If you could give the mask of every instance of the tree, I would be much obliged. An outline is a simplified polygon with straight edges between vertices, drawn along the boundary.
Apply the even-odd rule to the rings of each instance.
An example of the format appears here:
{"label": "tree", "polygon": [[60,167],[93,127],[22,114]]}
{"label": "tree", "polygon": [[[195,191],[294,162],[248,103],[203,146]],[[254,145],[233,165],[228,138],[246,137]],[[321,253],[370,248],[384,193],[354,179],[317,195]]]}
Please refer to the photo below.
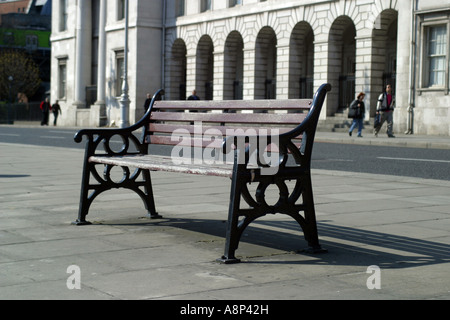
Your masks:
{"label": "tree", "polygon": [[20,51],[10,50],[3,50],[0,53],[0,100],[9,100],[11,93],[11,98],[15,100],[18,93],[22,93],[29,97],[35,94],[41,83],[41,79],[39,77],[39,68],[32,58],[25,53]]}

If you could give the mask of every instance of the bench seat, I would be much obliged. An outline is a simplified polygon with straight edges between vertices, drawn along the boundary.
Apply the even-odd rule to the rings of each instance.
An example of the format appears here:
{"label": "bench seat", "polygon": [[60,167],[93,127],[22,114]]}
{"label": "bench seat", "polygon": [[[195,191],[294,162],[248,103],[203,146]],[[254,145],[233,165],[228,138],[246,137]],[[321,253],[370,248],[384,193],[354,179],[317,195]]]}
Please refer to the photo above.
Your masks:
{"label": "bench seat", "polygon": [[179,173],[226,177],[231,177],[232,175],[233,163],[216,163],[212,164],[204,163],[198,163],[194,165],[185,162],[187,158],[173,158],[169,156],[153,155],[130,155],[126,156],[117,156],[113,157],[95,156],[90,157],[89,161],[95,163],[125,167],[131,167],[156,171],[175,172]]}

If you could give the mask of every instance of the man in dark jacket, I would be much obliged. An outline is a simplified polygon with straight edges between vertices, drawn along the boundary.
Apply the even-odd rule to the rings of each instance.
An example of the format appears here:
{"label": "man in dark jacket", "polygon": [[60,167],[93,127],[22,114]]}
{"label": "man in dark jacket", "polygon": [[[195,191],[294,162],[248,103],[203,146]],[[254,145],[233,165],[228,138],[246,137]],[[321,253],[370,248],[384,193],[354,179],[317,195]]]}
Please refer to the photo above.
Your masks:
{"label": "man in dark jacket", "polygon": [[376,116],[380,118],[379,124],[374,128],[374,135],[378,137],[378,133],[382,126],[385,121],[387,122],[387,134],[389,138],[394,138],[393,132],[392,127],[393,129],[393,113],[395,106],[395,99],[392,93],[392,87],[388,84],[386,87],[386,91],[381,94],[378,99],[377,110]]}
{"label": "man in dark jacket", "polygon": [[152,98],[151,100],[151,96],[150,93],[147,93],[145,102],[144,105],[144,109],[146,113],[150,105]]}
{"label": "man in dark jacket", "polygon": [[[365,93],[362,92],[358,94],[357,99],[353,101],[350,105],[349,117],[353,119],[352,124],[349,130],[349,136],[352,136],[352,132],[358,125],[358,137],[362,137],[363,122],[365,113],[365,105],[363,101],[365,97]],[[352,115],[350,111],[354,112],[352,113]]]}
{"label": "man in dark jacket", "polygon": [[188,100],[200,100],[200,99],[197,95],[196,90],[193,90],[192,92],[192,96],[191,94],[187,99]]}
{"label": "man in dark jacket", "polygon": [[62,114],[62,112],[60,106],[58,102],[58,100],[56,100],[56,101],[52,106],[51,108],[54,116],[54,126],[58,125],[57,124],[57,119],[60,114]]}
{"label": "man in dark jacket", "polygon": [[40,107],[43,117],[42,116],[41,126],[46,125],[48,126],[49,118],[49,113],[51,110],[51,106],[49,102],[49,98],[46,98],[45,100],[41,102]]}

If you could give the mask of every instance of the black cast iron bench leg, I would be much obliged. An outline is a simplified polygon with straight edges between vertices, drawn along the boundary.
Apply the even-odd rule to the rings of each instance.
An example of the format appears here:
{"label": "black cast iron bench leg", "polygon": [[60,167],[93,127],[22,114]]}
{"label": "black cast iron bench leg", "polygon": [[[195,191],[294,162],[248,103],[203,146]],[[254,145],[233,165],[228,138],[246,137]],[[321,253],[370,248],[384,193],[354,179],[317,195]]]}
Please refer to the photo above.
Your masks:
{"label": "black cast iron bench leg", "polygon": [[305,224],[303,228],[305,239],[308,243],[308,247],[305,251],[308,253],[324,253],[329,252],[325,249],[323,249],[319,243],[317,225],[315,211],[314,201],[313,196],[312,183],[310,174],[308,172],[302,179],[304,189],[302,194],[304,206],[305,206],[304,210]]}
{"label": "black cast iron bench leg", "polygon": [[238,180],[238,175],[239,165],[237,165],[235,160],[232,177],[229,208],[228,219],[226,234],[226,238],[225,251],[223,256],[217,261],[227,264],[238,263],[241,261],[235,257],[235,251],[237,250],[240,238],[242,231],[239,227],[239,212],[241,192],[241,185]]}
{"label": "black cast iron bench leg", "polygon": [[[105,179],[101,179],[98,175],[95,168],[95,164],[86,162],[83,172],[78,219],[71,224],[78,225],[89,225],[91,224],[86,218],[93,200],[102,192],[115,188],[123,187],[131,190],[138,194],[144,203],[149,218],[154,219],[159,219],[163,217],[156,212],[150,170],[142,169],[137,170],[130,179],[129,174],[127,174],[125,180],[120,183],[113,183],[109,177],[108,166],[105,166]],[[91,176],[95,177],[98,183],[95,185],[91,185],[90,182]],[[142,181],[136,181],[137,177],[142,173]],[[144,192],[139,188],[144,187]],[[123,168],[124,170],[128,170],[128,168]],[[88,193],[92,190],[91,194]]]}
{"label": "black cast iron bench leg", "polygon": [[162,216],[158,214],[156,210],[153,191],[151,177],[150,170],[143,170],[142,175],[143,175],[144,183],[145,198],[143,198],[144,203],[148,213],[148,217],[152,219],[158,219],[162,218]]}

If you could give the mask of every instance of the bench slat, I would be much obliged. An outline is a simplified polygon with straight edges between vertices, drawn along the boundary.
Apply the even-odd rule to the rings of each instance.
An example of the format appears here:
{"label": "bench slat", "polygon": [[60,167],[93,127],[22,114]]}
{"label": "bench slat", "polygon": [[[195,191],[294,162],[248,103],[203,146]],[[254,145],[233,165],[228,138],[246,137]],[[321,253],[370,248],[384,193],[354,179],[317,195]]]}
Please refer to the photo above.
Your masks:
{"label": "bench slat", "polygon": [[[275,128],[265,127],[264,128],[245,126],[239,126],[235,127],[231,126],[214,126],[202,125],[202,132],[199,132],[199,128],[195,128],[195,126],[191,125],[182,125],[159,123],[151,123],[149,126],[150,132],[159,133],[174,133],[175,131],[180,132],[184,132],[188,133],[192,135],[197,134],[201,134],[205,136],[210,136],[220,133],[224,138],[227,134],[227,130],[229,130],[228,133],[238,132],[238,130],[242,130],[244,133],[248,133],[253,132],[270,135],[271,133],[276,134],[281,134],[289,132],[293,129],[291,128],[279,127]],[[274,129],[279,131],[273,131]]]}
{"label": "bench slat", "polygon": [[221,139],[211,139],[211,140],[200,138],[191,137],[187,140],[175,135],[173,139],[172,136],[162,136],[154,135],[150,137],[150,143],[153,144],[165,145],[174,146],[176,145],[181,146],[190,146],[206,148],[213,148],[218,149],[222,148],[222,144],[223,140]]}
{"label": "bench slat", "polygon": [[212,100],[196,101],[189,101],[185,100],[177,101],[155,101],[153,108],[156,109],[167,109],[200,110],[204,109],[209,110],[222,110],[226,109],[229,110],[303,110],[307,111],[311,108],[312,100],[310,99],[290,99],[288,100],[234,100],[216,101]]}
{"label": "bench slat", "polygon": [[[203,138],[199,138],[191,137],[187,139],[179,137],[172,138],[172,136],[162,136],[154,135],[149,138],[151,144],[186,147],[186,146],[206,148],[217,149],[222,149],[223,145],[223,140],[215,138],[210,140]],[[279,148],[274,144],[270,144],[264,149],[268,152],[279,152]],[[299,149],[301,143],[294,143]],[[234,145],[230,147],[234,149]]]}
{"label": "bench slat", "polygon": [[154,171],[162,171],[183,173],[224,177],[231,177],[232,173],[232,163],[226,163],[222,164],[220,163],[208,164],[201,160],[201,163],[196,163],[191,158],[190,162],[186,163],[190,159],[182,158],[174,158],[166,156],[150,155],[130,155],[126,156],[107,157],[97,156],[91,156],[88,162],[109,165],[147,169]]}
{"label": "bench slat", "polygon": [[299,124],[302,122],[306,115],[297,113],[281,114],[255,113],[196,113],[174,112],[153,112],[151,115],[151,120],[156,121],[170,121],[193,122],[198,121],[216,123],[231,123],[254,124]]}

